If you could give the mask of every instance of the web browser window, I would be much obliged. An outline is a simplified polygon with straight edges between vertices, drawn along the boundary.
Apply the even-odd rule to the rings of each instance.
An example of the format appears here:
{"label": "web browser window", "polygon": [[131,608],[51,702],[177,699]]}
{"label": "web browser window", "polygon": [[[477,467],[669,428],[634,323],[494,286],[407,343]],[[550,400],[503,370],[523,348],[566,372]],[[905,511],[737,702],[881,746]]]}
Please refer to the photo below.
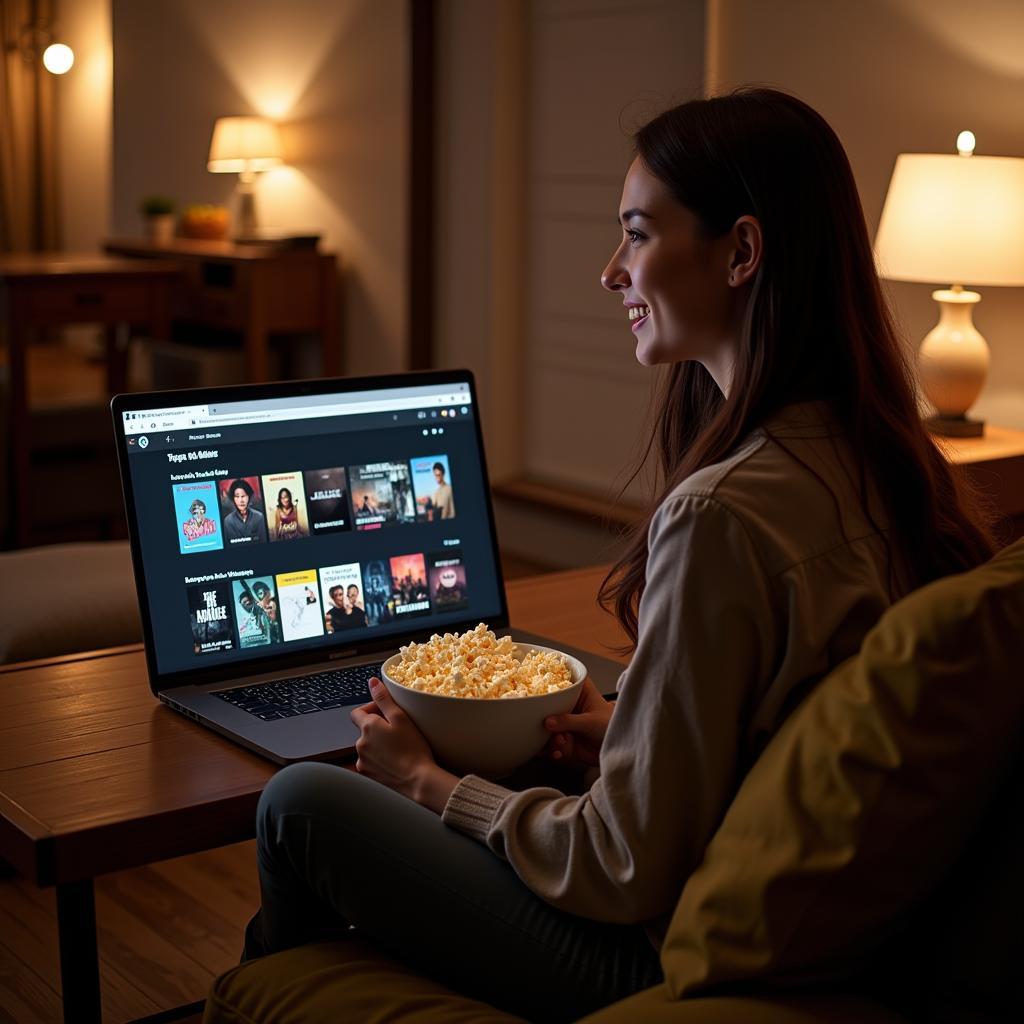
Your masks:
{"label": "web browser window", "polygon": [[471,391],[467,382],[251,401],[238,401],[125,411],[121,414],[158,671],[162,674],[263,657],[286,650],[326,649],[417,629],[444,632],[446,625],[490,619],[503,605],[492,542],[489,506]]}

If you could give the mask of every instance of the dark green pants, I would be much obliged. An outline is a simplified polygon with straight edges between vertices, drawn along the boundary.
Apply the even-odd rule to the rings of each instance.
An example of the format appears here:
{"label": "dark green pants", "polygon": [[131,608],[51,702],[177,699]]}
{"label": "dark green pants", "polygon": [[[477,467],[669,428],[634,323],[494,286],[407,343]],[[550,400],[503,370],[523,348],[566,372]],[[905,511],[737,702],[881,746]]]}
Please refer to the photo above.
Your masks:
{"label": "dark green pants", "polygon": [[351,926],[400,961],[458,991],[534,1021],[572,1020],[663,980],[659,958],[642,927],[596,922],[555,909],[532,893],[509,866],[481,844],[446,826],[435,813],[352,771],[326,764],[304,763],[287,767],[274,777],[261,795],[257,818],[258,854],[262,907],[246,931],[245,960],[305,943],[343,937]]}

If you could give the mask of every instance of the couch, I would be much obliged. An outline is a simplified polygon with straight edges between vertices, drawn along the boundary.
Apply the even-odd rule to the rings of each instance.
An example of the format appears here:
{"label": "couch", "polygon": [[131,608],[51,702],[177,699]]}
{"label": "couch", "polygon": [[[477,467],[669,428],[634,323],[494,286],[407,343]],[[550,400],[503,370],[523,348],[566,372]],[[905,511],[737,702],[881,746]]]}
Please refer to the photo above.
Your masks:
{"label": "couch", "polygon": [[[46,545],[0,552],[0,574],[6,598],[0,606],[0,666],[138,643],[143,639],[128,541],[111,541]],[[14,873],[10,865],[0,859],[0,878]]]}
{"label": "couch", "polygon": [[[8,598],[0,615],[0,664],[45,658],[142,642],[142,631],[128,541],[110,541],[47,545],[0,553],[0,575],[8,589]],[[16,585],[16,599],[10,584]]]}
{"label": "couch", "polygon": [[[866,638],[859,653],[823,679],[770,742],[746,778],[680,898],[662,951],[663,983],[585,1018],[587,1024],[819,1024],[1024,1020],[1024,1000],[1016,983],[1024,958],[1024,827],[1021,758],[1024,717],[1024,540],[977,569],[933,583],[892,606]],[[322,1024],[342,1022],[512,1022],[523,1018],[419,975],[360,935],[350,939],[302,947],[240,965],[215,980],[206,1005],[205,1024]]]}

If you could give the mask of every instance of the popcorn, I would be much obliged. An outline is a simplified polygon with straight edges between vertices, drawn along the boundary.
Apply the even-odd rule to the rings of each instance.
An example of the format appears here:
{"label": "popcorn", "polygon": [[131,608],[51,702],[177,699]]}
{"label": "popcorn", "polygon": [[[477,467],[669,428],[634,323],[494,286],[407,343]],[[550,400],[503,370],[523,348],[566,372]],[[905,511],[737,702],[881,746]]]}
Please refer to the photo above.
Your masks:
{"label": "popcorn", "polygon": [[509,636],[499,638],[482,623],[463,634],[434,634],[427,643],[413,643],[400,648],[401,659],[388,670],[391,678],[408,688],[445,696],[484,699],[502,699],[541,695],[565,689],[573,685],[570,669],[564,658],[558,653],[531,651],[517,658],[518,648]]}

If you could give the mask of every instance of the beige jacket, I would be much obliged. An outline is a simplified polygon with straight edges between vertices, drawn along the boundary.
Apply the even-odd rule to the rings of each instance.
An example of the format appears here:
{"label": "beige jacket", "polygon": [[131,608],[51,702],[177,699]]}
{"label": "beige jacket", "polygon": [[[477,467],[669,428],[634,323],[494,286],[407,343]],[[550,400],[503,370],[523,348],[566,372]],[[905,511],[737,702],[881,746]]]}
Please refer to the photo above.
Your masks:
{"label": "beige jacket", "polygon": [[[529,888],[556,907],[594,920],[646,924],[657,945],[688,876],[693,872],[747,771],[786,715],[824,674],[857,651],[863,637],[905,585],[889,593],[887,549],[882,537],[860,509],[849,455],[820,403],[794,406],[753,434],[729,459],[695,473],[675,489],[657,510],[650,527],[647,584],[639,611],[639,642],[631,663],[619,680],[617,704],[601,751],[599,777],[583,796],[568,796],[547,787],[515,792],[472,775],[461,779],[444,809],[444,822],[482,841],[510,863]],[[885,516],[877,509],[873,517],[884,532]]]}

